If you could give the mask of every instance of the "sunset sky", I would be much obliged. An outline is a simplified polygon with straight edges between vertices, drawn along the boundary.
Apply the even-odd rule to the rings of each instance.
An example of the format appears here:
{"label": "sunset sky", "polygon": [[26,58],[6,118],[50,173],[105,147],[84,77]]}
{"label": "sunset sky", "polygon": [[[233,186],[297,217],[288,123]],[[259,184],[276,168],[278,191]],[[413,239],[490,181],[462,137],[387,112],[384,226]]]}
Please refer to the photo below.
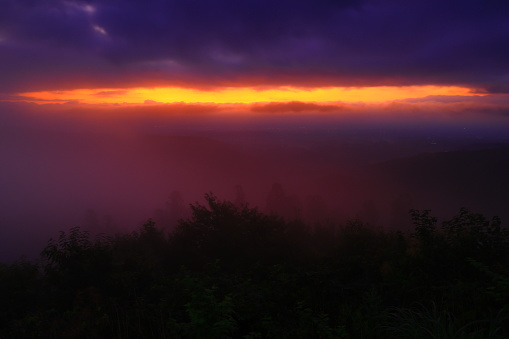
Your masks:
{"label": "sunset sky", "polygon": [[[40,243],[70,225],[78,225],[83,211],[92,208],[132,223],[149,218],[154,209],[163,206],[171,190],[182,190],[192,202],[210,191],[230,197],[236,184],[243,184],[250,199],[263,205],[272,183],[286,182],[304,197],[330,191],[339,211],[346,203],[355,217],[357,200],[365,199],[357,187],[344,191],[342,182],[331,188],[327,178],[343,178],[337,171],[421,152],[451,151],[462,145],[505,143],[509,140],[509,2],[498,0],[69,0],[0,0],[0,160],[0,226],[0,261],[21,251],[18,244],[28,235]],[[499,159],[478,165],[491,171]],[[382,194],[398,194],[397,189],[389,188]],[[24,248],[41,248],[27,243]]]}
{"label": "sunset sky", "polygon": [[137,105],[178,103],[239,104],[301,102],[332,105],[402,101],[418,106],[425,102],[437,104],[490,107],[503,115],[507,112],[509,85],[509,4],[499,1],[316,0],[312,1],[152,0],[82,0],[2,0],[0,6],[0,100],[4,102],[64,103],[106,105],[117,104]]}

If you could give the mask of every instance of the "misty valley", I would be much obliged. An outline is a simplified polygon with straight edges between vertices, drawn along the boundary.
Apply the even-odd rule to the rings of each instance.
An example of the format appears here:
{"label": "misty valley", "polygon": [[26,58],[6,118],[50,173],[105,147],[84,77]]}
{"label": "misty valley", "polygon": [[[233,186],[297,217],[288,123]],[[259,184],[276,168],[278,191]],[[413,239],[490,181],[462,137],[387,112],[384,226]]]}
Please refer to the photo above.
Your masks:
{"label": "misty valley", "polygon": [[300,220],[310,224],[339,225],[350,219],[359,219],[384,230],[407,230],[411,225],[409,209],[428,209],[441,218],[451,217],[462,207],[491,216],[507,218],[509,181],[505,178],[509,168],[509,148],[505,134],[476,131],[396,128],[362,128],[351,126],[281,128],[277,125],[252,129],[220,129],[216,127],[169,131],[151,130],[136,133],[98,132],[93,130],[53,129],[6,130],[1,136],[0,155],[6,165],[0,169],[2,234],[0,258],[11,261],[22,255],[34,258],[50,237],[70,227],[79,226],[95,233],[131,232],[149,218],[168,231],[174,228],[179,216],[189,216],[191,202],[203,202],[204,193],[211,192],[223,199],[245,202],[265,213],[275,213],[290,220]]}

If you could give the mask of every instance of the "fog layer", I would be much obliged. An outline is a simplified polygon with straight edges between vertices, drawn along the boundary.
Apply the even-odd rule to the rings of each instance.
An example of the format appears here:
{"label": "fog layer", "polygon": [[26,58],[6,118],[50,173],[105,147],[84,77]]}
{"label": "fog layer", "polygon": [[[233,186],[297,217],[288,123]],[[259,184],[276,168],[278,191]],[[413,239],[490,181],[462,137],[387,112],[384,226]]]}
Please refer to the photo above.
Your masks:
{"label": "fog layer", "polygon": [[405,228],[410,208],[432,209],[446,215],[453,215],[459,207],[467,207],[483,213],[503,215],[508,209],[505,193],[509,187],[505,174],[509,170],[507,142],[509,127],[503,115],[484,112],[466,115],[461,119],[449,119],[423,111],[411,117],[407,112],[344,114],[303,112],[280,114],[271,111],[244,113],[184,105],[179,110],[166,106],[135,108],[82,109],[71,105],[38,105],[2,103],[0,119],[0,226],[0,261],[11,261],[24,254],[34,258],[50,237],[58,236],[58,231],[80,226],[94,233],[131,231],[150,218],[170,230],[178,218],[186,216],[188,204],[202,199],[204,193],[212,192],[221,198],[257,206],[264,212],[281,214],[287,218],[300,218],[312,224],[333,224],[352,218],[360,218],[375,226],[390,229]]}

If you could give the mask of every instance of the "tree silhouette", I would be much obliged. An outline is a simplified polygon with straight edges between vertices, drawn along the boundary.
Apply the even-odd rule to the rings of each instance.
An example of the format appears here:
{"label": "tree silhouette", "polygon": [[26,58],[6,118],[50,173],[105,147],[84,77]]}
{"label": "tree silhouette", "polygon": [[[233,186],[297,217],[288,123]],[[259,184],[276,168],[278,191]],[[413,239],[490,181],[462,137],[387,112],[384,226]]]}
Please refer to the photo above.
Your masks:
{"label": "tree silhouette", "polygon": [[390,211],[391,215],[390,218],[390,229],[397,230],[403,230],[408,229],[411,221],[409,217],[409,211],[414,207],[413,202],[411,196],[407,193],[403,193],[398,196],[392,203],[390,207]]}
{"label": "tree silhouette", "polygon": [[242,207],[247,204],[247,200],[245,194],[245,193],[241,185],[236,185],[235,188],[235,205],[238,207]]}
{"label": "tree silhouette", "polygon": [[268,195],[266,205],[266,209],[267,213],[282,216],[288,219],[292,220],[301,219],[302,215],[302,205],[298,196],[294,195],[287,195],[284,190],[280,183],[274,183],[271,188]]}
{"label": "tree silhouette", "polygon": [[246,204],[239,206],[233,202],[222,200],[210,193],[205,196],[205,203],[191,204],[191,216],[180,220],[174,232],[169,235],[151,219],[134,232],[109,236],[93,236],[78,227],[62,232],[43,249],[40,263],[19,262],[0,266],[0,337],[4,338],[169,338],[206,337],[272,338],[338,338],[411,336],[410,333],[441,333],[448,337],[489,338],[505,338],[509,336],[509,313],[507,309],[509,297],[509,233],[498,218],[490,218],[462,209],[455,217],[440,223],[428,210],[411,212],[415,230],[411,234],[374,228],[362,221],[352,220],[339,226],[335,232],[311,232],[304,223],[262,213]]}
{"label": "tree silhouette", "polygon": [[373,200],[367,200],[362,204],[358,213],[357,214],[357,219],[361,220],[367,223],[372,226],[378,225],[377,224],[379,219],[380,213]]}

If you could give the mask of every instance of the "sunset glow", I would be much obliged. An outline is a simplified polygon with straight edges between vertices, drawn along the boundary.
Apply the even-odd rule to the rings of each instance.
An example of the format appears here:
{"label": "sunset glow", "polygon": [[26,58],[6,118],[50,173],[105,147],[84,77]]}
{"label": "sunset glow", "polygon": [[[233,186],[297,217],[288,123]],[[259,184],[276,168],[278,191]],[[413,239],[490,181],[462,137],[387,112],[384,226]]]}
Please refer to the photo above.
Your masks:
{"label": "sunset glow", "polygon": [[468,96],[477,95],[467,88],[451,86],[403,86],[397,87],[381,86],[379,87],[335,87],[313,88],[280,87],[274,88],[238,88],[232,87],[210,91],[176,87],[113,89],[81,89],[65,91],[52,91],[20,93],[21,96],[27,97],[26,101],[37,102],[62,102],[75,101],[88,104],[113,104],[172,103],[176,102],[193,103],[240,103],[300,101],[305,102],[381,102],[440,95],[451,95]]}

